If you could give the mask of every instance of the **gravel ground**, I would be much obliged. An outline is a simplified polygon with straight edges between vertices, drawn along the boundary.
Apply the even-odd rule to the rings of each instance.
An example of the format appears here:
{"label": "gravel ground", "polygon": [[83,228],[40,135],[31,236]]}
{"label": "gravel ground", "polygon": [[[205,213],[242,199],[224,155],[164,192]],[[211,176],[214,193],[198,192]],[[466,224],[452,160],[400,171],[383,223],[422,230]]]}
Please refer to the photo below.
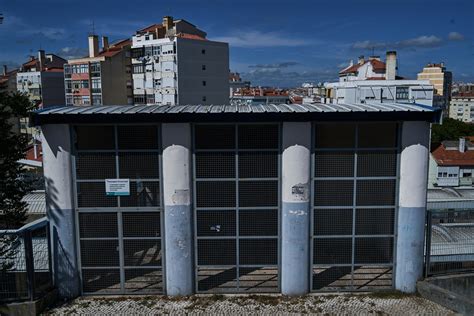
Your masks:
{"label": "gravel ground", "polygon": [[187,315],[223,314],[232,315],[310,314],[367,315],[456,315],[455,313],[437,304],[417,296],[405,295],[397,293],[383,293],[385,294],[317,295],[309,295],[304,297],[292,298],[276,295],[250,295],[245,296],[235,295],[197,295],[189,297],[175,298],[159,296],[119,297],[82,297],[47,311],[45,315],[156,315],[160,314]]}

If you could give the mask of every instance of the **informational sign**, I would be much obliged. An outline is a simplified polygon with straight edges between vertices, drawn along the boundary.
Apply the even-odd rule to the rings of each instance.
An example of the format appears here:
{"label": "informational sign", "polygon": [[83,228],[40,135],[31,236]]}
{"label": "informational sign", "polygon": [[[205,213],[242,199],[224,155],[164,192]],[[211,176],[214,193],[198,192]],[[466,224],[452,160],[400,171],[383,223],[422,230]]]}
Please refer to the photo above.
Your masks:
{"label": "informational sign", "polygon": [[130,183],[129,179],[107,179],[105,180],[106,188],[106,195],[109,196],[129,196],[130,194]]}

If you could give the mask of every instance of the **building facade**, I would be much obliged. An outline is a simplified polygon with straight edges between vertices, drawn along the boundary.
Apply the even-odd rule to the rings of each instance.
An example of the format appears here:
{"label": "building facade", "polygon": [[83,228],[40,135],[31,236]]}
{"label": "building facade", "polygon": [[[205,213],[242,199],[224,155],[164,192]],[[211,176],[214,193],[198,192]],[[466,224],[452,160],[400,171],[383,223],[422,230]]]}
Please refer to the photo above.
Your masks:
{"label": "building facade", "polygon": [[205,33],[192,24],[184,20],[175,20],[171,17],[163,17],[163,24],[155,24],[138,31],[133,37],[132,54],[134,104],[161,105],[194,104],[225,104],[229,102],[229,57],[228,44],[208,40]]}
{"label": "building facade", "polygon": [[397,79],[397,56],[395,51],[388,51],[386,54],[386,62],[381,61],[380,56],[370,56],[368,60],[366,60],[363,55],[359,57],[357,64],[354,64],[352,60],[348,66],[339,72],[339,81],[342,82],[360,80],[393,80]]}
{"label": "building facade", "polygon": [[3,65],[2,73],[0,75],[0,93],[8,93],[15,92],[17,89],[16,75],[18,70],[16,69],[8,71],[7,66]]}
{"label": "building facade", "polygon": [[82,294],[123,294],[164,293],[168,295],[189,295],[193,293],[259,293],[280,292],[286,295],[303,295],[309,292],[336,291],[373,291],[381,289],[397,289],[404,292],[415,292],[417,282],[423,275],[424,238],[430,123],[439,120],[439,110],[398,103],[381,107],[359,104],[355,106],[316,104],[307,105],[235,106],[230,105],[130,106],[117,113],[115,107],[69,108],[38,112],[32,118],[43,130],[44,173],[47,179],[48,213],[54,246],[61,245],[61,255],[55,254],[55,280],[61,296],[72,297]]}
{"label": "building facade", "polygon": [[86,106],[91,105],[129,105],[133,104],[133,99],[130,50],[131,45],[131,41],[127,39],[109,45],[107,37],[102,37],[102,50],[99,51],[98,35],[89,35],[89,57],[69,60],[65,66],[65,87],[66,105]]}
{"label": "building facade", "polygon": [[326,98],[321,98],[325,103],[348,104],[353,104],[362,103],[369,104],[374,102],[379,103],[401,102],[406,103],[411,103],[429,106],[433,106],[433,87],[428,80],[353,80],[349,81],[330,83],[326,83]]}
{"label": "building facade", "polygon": [[474,123],[474,93],[460,93],[460,94],[453,96],[450,102],[449,111],[449,117],[463,122],[470,123]]}
{"label": "building facade", "polygon": [[422,72],[418,73],[417,80],[429,80],[434,88],[434,98],[433,102],[437,105],[448,107],[450,102],[451,96],[452,77],[452,73],[446,70],[444,63],[435,64],[431,63],[423,68]]}
{"label": "building facade", "polygon": [[430,173],[430,183],[435,187],[472,187],[474,176],[474,144],[470,141],[474,140],[474,137],[470,137],[466,138],[461,138],[457,141],[445,141],[431,153],[430,161],[431,159],[430,168],[433,170]]}
{"label": "building facade", "polygon": [[53,54],[45,54],[44,50],[39,50],[37,58],[31,56],[29,61],[23,64],[16,74],[17,82],[17,91],[26,94],[32,103],[39,108],[46,108],[50,106],[57,106],[65,104],[64,92],[64,77],[63,66],[66,61],[62,58]]}

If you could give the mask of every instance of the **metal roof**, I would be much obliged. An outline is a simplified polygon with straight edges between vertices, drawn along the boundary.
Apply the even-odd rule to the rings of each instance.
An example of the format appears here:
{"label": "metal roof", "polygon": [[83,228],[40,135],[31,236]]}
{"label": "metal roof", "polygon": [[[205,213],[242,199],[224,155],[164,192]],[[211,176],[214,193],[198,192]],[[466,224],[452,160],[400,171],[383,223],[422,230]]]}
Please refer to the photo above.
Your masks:
{"label": "metal roof", "polygon": [[264,120],[302,120],[331,119],[336,120],[343,119],[352,120],[357,119],[408,120],[419,120],[438,121],[440,109],[412,103],[371,102],[362,104],[325,104],[321,103],[311,104],[292,104],[226,105],[158,105],[148,106],[144,105],[132,106],[89,106],[85,107],[71,106],[48,108],[36,111],[32,113],[33,124],[38,125],[50,123],[59,123],[95,120],[92,117],[103,119],[118,119],[136,121],[193,121],[249,119]]}

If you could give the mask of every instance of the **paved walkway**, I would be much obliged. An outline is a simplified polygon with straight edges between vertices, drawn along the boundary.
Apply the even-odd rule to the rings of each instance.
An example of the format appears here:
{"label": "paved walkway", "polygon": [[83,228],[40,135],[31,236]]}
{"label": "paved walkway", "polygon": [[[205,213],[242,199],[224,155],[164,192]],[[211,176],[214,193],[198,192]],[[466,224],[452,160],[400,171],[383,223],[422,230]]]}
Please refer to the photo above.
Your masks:
{"label": "paved walkway", "polygon": [[297,298],[291,298],[279,296],[261,295],[240,296],[236,295],[211,295],[205,296],[201,295],[181,298],[159,297],[155,296],[139,297],[83,297],[49,311],[45,314],[58,315],[152,315],[164,314],[181,315],[187,314],[200,315],[216,314],[229,316],[234,315],[314,314],[363,315],[455,315],[455,313],[421,297],[403,295],[396,293],[391,294],[343,295],[313,295]]}

